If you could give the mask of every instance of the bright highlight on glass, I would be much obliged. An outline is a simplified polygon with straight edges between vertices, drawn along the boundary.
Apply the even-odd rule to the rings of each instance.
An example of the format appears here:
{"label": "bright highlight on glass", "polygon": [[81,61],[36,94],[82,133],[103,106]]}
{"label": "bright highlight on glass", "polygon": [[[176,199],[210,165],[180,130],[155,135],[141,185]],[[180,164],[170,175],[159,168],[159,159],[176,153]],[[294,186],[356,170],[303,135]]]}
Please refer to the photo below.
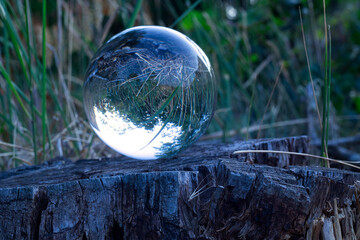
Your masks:
{"label": "bright highlight on glass", "polygon": [[87,71],[84,86],[84,105],[90,124],[98,136],[109,146],[120,153],[136,159],[153,159],[172,156],[196,141],[205,131],[212,117],[215,104],[215,80],[209,60],[202,50],[191,40],[183,34],[169,28],[154,26],[143,26],[128,29],[116,35],[100,48],[91,61]]}

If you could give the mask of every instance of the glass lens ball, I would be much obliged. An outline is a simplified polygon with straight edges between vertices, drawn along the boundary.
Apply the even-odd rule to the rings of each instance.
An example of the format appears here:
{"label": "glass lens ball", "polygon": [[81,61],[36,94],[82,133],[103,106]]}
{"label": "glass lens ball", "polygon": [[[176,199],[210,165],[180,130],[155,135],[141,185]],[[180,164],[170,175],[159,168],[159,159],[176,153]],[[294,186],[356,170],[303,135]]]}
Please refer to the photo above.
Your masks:
{"label": "glass lens ball", "polygon": [[172,156],[196,141],[205,131],[213,115],[215,103],[215,80],[212,68],[206,55],[194,42],[184,35],[172,29],[156,26],[141,26],[128,29],[114,36],[99,49],[89,64],[83,89],[83,98],[85,110],[91,126],[99,137],[109,146],[120,153],[136,159],[154,159]]}

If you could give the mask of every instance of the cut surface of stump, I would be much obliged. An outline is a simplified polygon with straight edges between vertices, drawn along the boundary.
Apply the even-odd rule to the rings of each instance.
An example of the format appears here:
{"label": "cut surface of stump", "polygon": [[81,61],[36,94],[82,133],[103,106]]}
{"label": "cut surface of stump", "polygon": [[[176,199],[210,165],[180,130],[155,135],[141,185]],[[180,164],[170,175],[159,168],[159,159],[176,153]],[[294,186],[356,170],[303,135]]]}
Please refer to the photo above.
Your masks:
{"label": "cut surface of stump", "polygon": [[336,239],[340,236],[344,239],[355,239],[360,236],[359,206],[358,197],[360,174],[355,172],[311,166],[303,157],[287,155],[263,154],[233,155],[233,151],[257,149],[290,151],[307,153],[308,149],[308,137],[291,137],[278,139],[264,139],[245,141],[235,140],[229,143],[221,143],[214,141],[200,142],[173,158],[147,161],[135,160],[124,157],[105,159],[92,159],[73,162],[64,158],[58,158],[36,166],[25,166],[0,173],[0,239],[320,239]]}

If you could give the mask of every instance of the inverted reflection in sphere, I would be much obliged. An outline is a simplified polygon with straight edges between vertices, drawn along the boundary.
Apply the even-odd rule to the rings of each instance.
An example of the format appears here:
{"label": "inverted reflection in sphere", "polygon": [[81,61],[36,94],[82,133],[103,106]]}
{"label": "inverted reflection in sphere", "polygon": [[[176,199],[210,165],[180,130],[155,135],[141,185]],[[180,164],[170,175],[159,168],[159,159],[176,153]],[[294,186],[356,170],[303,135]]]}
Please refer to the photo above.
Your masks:
{"label": "inverted reflection in sphere", "polygon": [[168,28],[155,26],[133,27],[116,35],[100,48],[91,61],[87,71],[84,86],[84,105],[90,124],[99,137],[109,146],[120,153],[138,159],[153,159],[172,156],[198,139],[205,131],[212,117],[215,103],[215,79],[208,59],[204,53],[194,42],[184,35],[174,30]]}

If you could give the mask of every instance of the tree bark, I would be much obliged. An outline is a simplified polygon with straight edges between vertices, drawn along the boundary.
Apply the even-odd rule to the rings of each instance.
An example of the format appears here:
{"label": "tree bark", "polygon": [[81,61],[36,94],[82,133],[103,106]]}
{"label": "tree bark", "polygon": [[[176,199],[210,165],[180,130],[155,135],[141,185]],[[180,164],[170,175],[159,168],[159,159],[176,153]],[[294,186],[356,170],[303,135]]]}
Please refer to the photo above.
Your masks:
{"label": "tree bark", "polygon": [[107,159],[92,159],[73,162],[64,158],[58,158],[36,166],[26,166],[0,173],[0,239],[208,239],[336,239],[340,236],[344,239],[355,239],[360,237],[359,198],[360,174],[355,172],[310,166],[311,162],[297,156],[266,154],[233,155],[234,150],[251,149],[267,149],[302,152],[308,152],[308,141],[306,137],[292,137],[280,139],[265,139],[246,141],[235,140],[230,143],[208,142],[199,142],[176,157],[149,161],[141,161],[122,157]]}

